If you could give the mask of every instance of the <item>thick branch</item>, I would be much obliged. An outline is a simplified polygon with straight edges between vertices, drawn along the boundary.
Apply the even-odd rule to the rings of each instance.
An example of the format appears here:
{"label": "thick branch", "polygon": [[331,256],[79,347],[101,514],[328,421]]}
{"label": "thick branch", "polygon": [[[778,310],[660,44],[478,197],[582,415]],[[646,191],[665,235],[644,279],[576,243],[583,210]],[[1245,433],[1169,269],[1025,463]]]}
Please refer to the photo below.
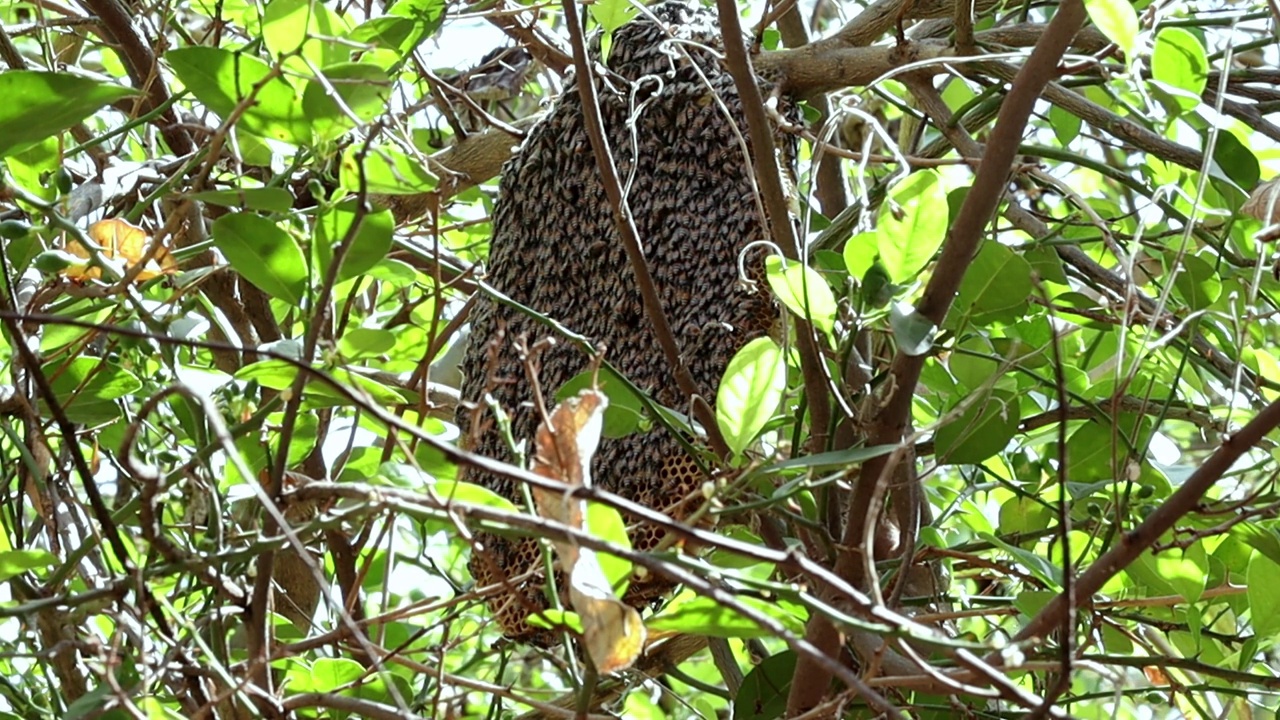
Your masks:
{"label": "thick branch", "polygon": [[[784,92],[799,95],[808,93],[827,92],[853,86],[867,85],[889,72],[912,62],[946,57],[953,54],[947,46],[935,43],[911,43],[898,47],[881,46],[873,47],[836,47],[824,45],[820,41],[800,48],[760,54],[753,61],[756,69],[762,76],[779,78]],[[942,73],[945,69],[939,66],[936,71]]]}
{"label": "thick branch", "polygon": [[[726,66],[733,79],[741,101],[748,127],[754,171],[764,202],[770,237],[788,259],[797,262],[804,261],[791,216],[778,165],[772,126],[766,114],[756,75],[751,66],[738,18],[735,0],[716,0],[726,58]],[[830,403],[825,369],[812,325],[802,318],[796,318],[796,343],[799,351],[810,416],[810,432],[809,447],[814,452],[825,451],[830,427]]]}
{"label": "thick branch", "polygon": [[[1043,90],[1044,99],[1073,114],[1097,128],[1146,152],[1199,172],[1204,166],[1203,154],[1167,139],[1143,127],[1134,121],[1115,114],[1081,95],[1056,83],[1049,83]],[[1014,68],[1008,64],[992,62],[981,65],[983,72],[1010,82],[1017,82]]]}
{"label": "thick branch", "polygon": [[[167,88],[160,75],[155,54],[136,29],[129,13],[117,0],[85,0],[85,4],[102,22],[101,26],[125,61],[125,66],[134,84],[147,94],[148,101],[144,109],[144,114],[165,105],[169,100]],[[195,151],[195,145],[188,133],[180,127],[175,111],[171,108],[162,113],[161,122],[157,124],[168,146],[176,155],[185,156]]]}
{"label": "thick branch", "polygon": [[[482,132],[472,134],[459,142],[426,158],[430,170],[441,178],[435,192],[412,195],[379,195],[372,198],[377,205],[390,209],[398,222],[421,217],[436,203],[444,201],[499,174],[503,165],[523,139],[501,129],[493,128]],[[527,130],[542,118],[541,114],[523,118],[511,124],[518,130]]]}
{"label": "thick branch", "polygon": [[[960,281],[976,253],[984,231],[1001,198],[1027,122],[1044,87],[1057,75],[1057,64],[1086,18],[1082,0],[1065,0],[1012,85],[1012,89],[1003,102],[984,157],[968,195],[949,232],[934,272],[916,311],[935,325],[940,325],[955,296]],[[836,574],[865,589],[870,573],[871,560],[864,541],[880,510],[874,506],[889,463],[883,455],[864,464],[849,507],[842,551],[837,559]],[[899,352],[891,368],[890,397],[870,433],[868,445],[899,444],[909,418],[912,398],[925,358]],[[788,714],[798,714],[816,706],[826,692],[831,676],[810,660],[803,658],[798,660],[788,704]],[[834,625],[817,615],[810,622],[805,638],[832,655],[838,653],[841,639]]]}

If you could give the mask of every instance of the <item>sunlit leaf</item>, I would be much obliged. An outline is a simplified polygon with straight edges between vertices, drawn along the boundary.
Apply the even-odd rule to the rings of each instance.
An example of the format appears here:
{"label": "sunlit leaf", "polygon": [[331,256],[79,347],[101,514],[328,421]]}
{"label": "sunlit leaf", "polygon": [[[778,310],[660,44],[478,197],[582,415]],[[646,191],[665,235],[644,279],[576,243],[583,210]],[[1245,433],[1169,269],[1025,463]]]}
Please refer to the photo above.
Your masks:
{"label": "sunlit leaf", "polygon": [[930,169],[912,173],[893,187],[881,210],[876,231],[877,244],[880,260],[892,281],[899,284],[912,281],[933,257],[945,238],[950,213],[946,190],[937,171]]}
{"label": "sunlit leaf", "polygon": [[[363,63],[344,63],[325,67],[320,74],[324,77],[307,81],[303,90],[302,105],[317,141],[327,141],[336,139],[359,124],[366,123],[385,111],[391,93],[391,82],[385,72],[377,66]],[[280,0],[273,0],[273,6]]]}
{"label": "sunlit leaf", "polygon": [[0,73],[0,110],[0,157],[13,155],[44,139],[55,135],[83,120],[111,102],[134,95],[136,91],[130,88],[97,81],[78,75],[67,73],[7,69]]}
{"label": "sunlit leaf", "polygon": [[59,561],[57,556],[45,549],[16,549],[0,552],[0,581],[6,581],[15,576],[31,570],[46,568],[56,565]]}
{"label": "sunlit leaf", "polygon": [[739,455],[755,438],[777,409],[786,385],[786,365],[781,349],[767,336],[752,341],[739,350],[729,362],[718,390],[716,402],[716,416],[719,427],[730,449]]}
{"label": "sunlit leaf", "polygon": [[391,350],[396,344],[395,334],[391,331],[374,328],[353,328],[345,333],[338,343],[339,351],[347,358],[375,357]]}
{"label": "sunlit leaf", "polygon": [[237,127],[253,134],[297,145],[309,144],[312,137],[310,122],[306,117],[296,89],[268,64],[249,54],[211,47],[191,46],[168,51],[165,58],[184,85],[206,106],[225,120],[244,105]]}
{"label": "sunlit leaf", "polygon": [[1049,110],[1048,117],[1056,138],[1063,147],[1067,147],[1079,134],[1082,124],[1081,118],[1057,105],[1052,105]]}
{"label": "sunlit leaf", "polygon": [[1280,566],[1259,552],[1249,563],[1246,582],[1250,614],[1254,632],[1264,646],[1273,646],[1280,637]]}
{"label": "sunlit leaf", "polygon": [[351,47],[334,40],[348,33],[347,22],[320,0],[272,0],[263,6],[262,38],[273,56],[286,56],[292,70],[306,73],[310,67],[326,68],[334,64],[347,62],[350,58]]}
{"label": "sunlit leaf", "polygon": [[860,281],[875,261],[878,253],[877,242],[877,234],[873,231],[856,234],[846,242],[842,255],[846,267],[850,277]]}
{"label": "sunlit leaf", "polygon": [[1156,36],[1151,65],[1153,79],[1169,86],[1181,110],[1191,110],[1199,104],[1208,79],[1209,66],[1203,45],[1194,34],[1181,27],[1167,27],[1160,30]]}
{"label": "sunlit leaf", "polygon": [[[773,633],[733,608],[708,597],[682,596],[653,617],[647,624],[650,630],[656,632],[677,632],[716,637],[739,638],[768,637]],[[802,607],[786,602],[768,602],[754,598],[738,596],[734,601],[771,618],[793,633],[802,635],[807,614]]]}
{"label": "sunlit leaf", "polygon": [[766,261],[767,279],[776,296],[793,313],[809,320],[819,329],[829,334],[834,332],[837,308],[834,296],[821,274],[800,262],[788,262],[784,269],[784,259],[776,255],[770,255]]}
{"label": "sunlit leaf", "polygon": [[[359,212],[354,200],[348,200],[326,209],[316,224],[316,235],[313,248],[317,271],[323,277],[332,262],[333,254],[339,243],[345,240],[350,243],[337,278],[339,282],[355,277],[367,271],[386,257],[392,245],[394,221],[390,211],[384,209]],[[351,234],[352,225],[359,222],[357,229]]]}
{"label": "sunlit leaf", "polygon": [[[424,193],[435,189],[437,178],[427,167],[423,160],[412,156],[397,148],[389,146],[376,146],[362,157],[358,147],[351,147],[344,152],[340,169],[340,182],[345,189],[354,192],[364,187],[368,193],[386,194],[391,195]],[[363,176],[364,185],[360,184]]]}
{"label": "sunlit leaf", "polygon": [[1084,0],[1089,17],[1097,27],[1109,40],[1117,45],[1126,56],[1131,57],[1135,48],[1139,26],[1137,14],[1130,0]]}

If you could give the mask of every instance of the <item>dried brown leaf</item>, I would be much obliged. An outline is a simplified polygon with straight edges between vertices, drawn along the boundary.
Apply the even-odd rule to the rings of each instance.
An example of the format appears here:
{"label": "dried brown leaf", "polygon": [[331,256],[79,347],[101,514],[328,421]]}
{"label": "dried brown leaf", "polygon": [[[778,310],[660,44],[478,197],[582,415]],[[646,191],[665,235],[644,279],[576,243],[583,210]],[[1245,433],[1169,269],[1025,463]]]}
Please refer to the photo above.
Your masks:
{"label": "dried brown leaf", "polygon": [[[557,541],[555,547],[567,575],[570,604],[581,619],[586,650],[597,670],[605,674],[628,669],[640,655],[647,634],[638,612],[617,598],[593,550]],[[607,397],[588,388],[557,406],[536,432],[533,471],[541,476],[563,482],[571,488],[591,486],[590,464],[600,440]],[[586,502],[563,494],[536,489],[533,494],[539,515],[585,531]]]}
{"label": "dried brown leaf", "polygon": [[1241,209],[1242,214],[1255,218],[1269,225],[1280,223],[1280,178],[1275,178],[1262,183],[1255,188],[1251,194],[1249,199]]}

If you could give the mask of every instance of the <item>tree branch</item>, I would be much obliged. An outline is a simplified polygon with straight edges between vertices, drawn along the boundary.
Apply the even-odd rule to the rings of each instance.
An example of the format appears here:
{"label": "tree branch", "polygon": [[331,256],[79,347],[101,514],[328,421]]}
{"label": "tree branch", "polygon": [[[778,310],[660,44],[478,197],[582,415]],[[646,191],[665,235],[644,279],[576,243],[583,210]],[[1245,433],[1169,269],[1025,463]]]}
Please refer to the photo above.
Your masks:
{"label": "tree branch", "polygon": [[[951,304],[962,277],[976,253],[984,231],[1001,198],[1027,122],[1041,91],[1057,74],[1057,64],[1086,18],[1082,0],[1064,1],[1020,72],[1003,102],[984,157],[971,188],[950,229],[935,270],[916,309],[922,317],[939,326]],[[881,496],[880,485],[886,481],[887,457],[881,456],[864,463],[849,507],[843,545],[836,564],[836,574],[864,590],[870,576],[872,560],[865,542],[881,510],[873,501]],[[889,371],[891,394],[869,433],[868,445],[899,445],[909,419],[911,403],[925,357],[898,352]],[[788,702],[788,713],[798,714],[816,706],[826,692],[831,676],[810,660],[799,658]],[[841,636],[827,619],[814,615],[809,624],[805,638],[833,656],[839,652]]]}
{"label": "tree branch", "polygon": [[[1193,510],[1207,491],[1248,451],[1259,445],[1271,431],[1280,426],[1280,399],[1269,405],[1236,434],[1227,436],[1220,447],[1164,502],[1135,529],[1121,535],[1118,543],[1093,563],[1075,582],[1076,604],[1090,601],[1107,581],[1136,560],[1143,550],[1151,546],[1182,517]],[[1070,606],[1066,594],[1060,594],[1051,601],[1016,634],[1014,641],[1041,639],[1057,625]],[[987,658],[989,662],[1000,663],[997,652]]]}
{"label": "tree branch", "polygon": [[[755,176],[763,198],[770,237],[786,258],[794,262],[805,261],[792,224],[790,208],[782,185],[771,123],[766,115],[757,77],[751,66],[738,17],[735,0],[716,0],[726,58],[726,65],[737,89],[747,123]],[[826,449],[830,429],[831,407],[828,390],[830,386],[812,324],[803,318],[796,317],[795,332],[810,415],[809,449],[813,452],[820,452]]]}
{"label": "tree branch", "polygon": [[[116,0],[85,0],[84,4],[102,21],[102,28],[120,52],[129,75],[136,87],[147,94],[148,101],[143,113],[165,106],[169,99],[167,88],[160,75],[155,54],[135,28],[130,13]],[[162,122],[156,123],[171,151],[181,157],[195,152],[196,147],[189,134],[180,125],[175,110],[170,108],[161,115]]]}

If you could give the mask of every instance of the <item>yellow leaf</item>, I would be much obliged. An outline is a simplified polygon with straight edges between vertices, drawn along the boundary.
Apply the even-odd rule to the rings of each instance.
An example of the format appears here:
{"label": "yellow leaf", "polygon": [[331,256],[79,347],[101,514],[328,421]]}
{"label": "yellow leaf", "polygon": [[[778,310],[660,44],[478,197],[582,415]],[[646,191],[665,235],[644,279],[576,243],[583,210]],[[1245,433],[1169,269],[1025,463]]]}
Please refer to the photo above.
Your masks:
{"label": "yellow leaf", "polygon": [[[108,259],[124,261],[130,268],[146,261],[136,277],[138,283],[163,275],[177,273],[177,263],[165,247],[161,244],[148,256],[151,240],[146,231],[123,220],[107,219],[95,223],[89,227],[87,235],[102,249],[103,255]],[[101,268],[93,267],[87,262],[82,265],[74,265],[61,272],[64,276],[76,280],[101,278]],[[88,261],[93,257],[88,249],[75,239],[69,239],[65,250],[70,254]]]}

